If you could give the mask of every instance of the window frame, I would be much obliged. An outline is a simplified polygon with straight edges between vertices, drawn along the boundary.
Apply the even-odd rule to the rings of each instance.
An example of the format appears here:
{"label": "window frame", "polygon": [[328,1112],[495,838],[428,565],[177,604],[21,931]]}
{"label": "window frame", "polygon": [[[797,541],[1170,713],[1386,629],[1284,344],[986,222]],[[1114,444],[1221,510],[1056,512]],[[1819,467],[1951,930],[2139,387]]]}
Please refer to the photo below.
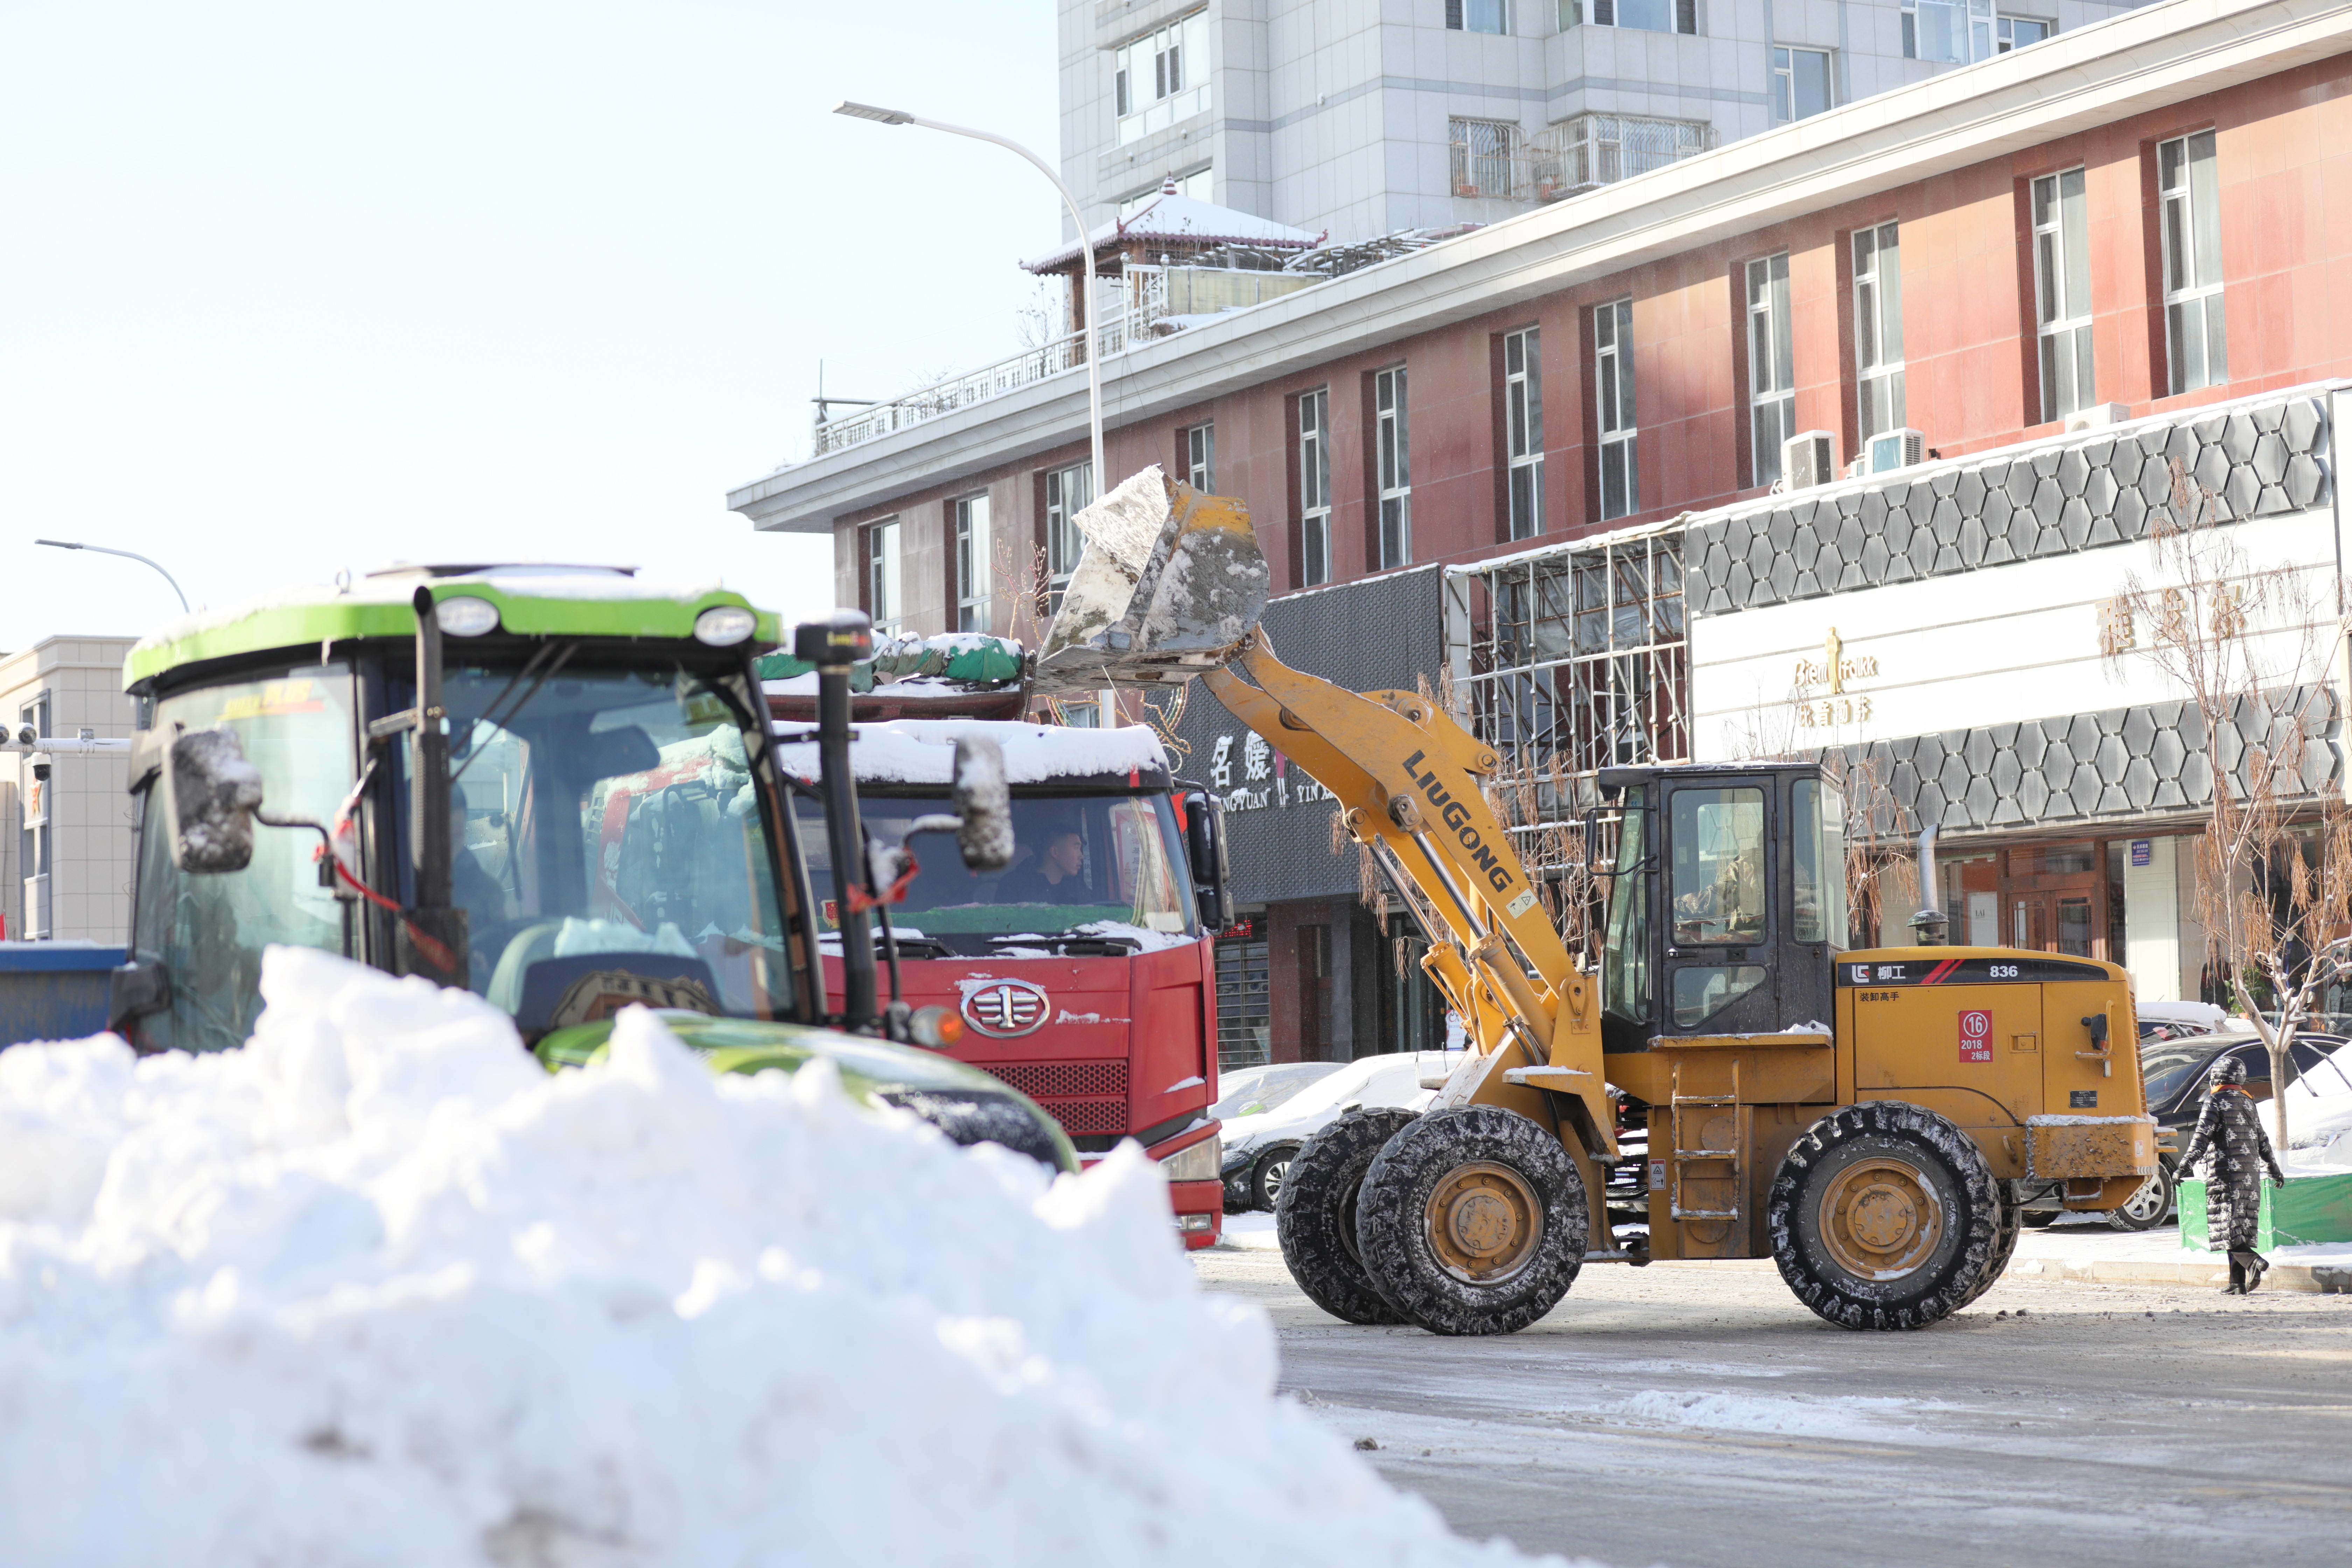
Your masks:
{"label": "window frame", "polygon": [[1667,27],[1654,28],[1621,20],[1622,0],[1557,0],[1557,29],[1564,32],[1574,26],[1590,25],[1685,36],[1699,36],[1698,0],[1664,0],[1669,10]]}
{"label": "window frame", "polygon": [[1638,458],[1638,409],[1633,329],[1633,300],[1630,297],[1595,306],[1592,312],[1596,452],[1595,478],[1599,516],[1604,521],[1632,515],[1641,510]]}
{"label": "window frame", "polygon": [[1040,485],[1046,551],[1046,571],[1049,614],[1058,610],[1063,595],[1083,551],[1083,542],[1071,521],[1094,498],[1091,458],[1044,471]]}
{"label": "window frame", "polygon": [[[1460,199],[1510,200],[1517,184],[1517,171],[1525,153],[1525,131],[1517,121],[1469,116],[1451,116],[1448,120],[1449,174],[1454,196]],[[1482,137],[1488,144],[1481,149]]]}
{"label": "window frame", "polygon": [[992,521],[990,491],[983,490],[950,501],[950,536],[956,579],[955,631],[988,633],[992,629]]}
{"label": "window frame", "polygon": [[1504,371],[1503,444],[1506,468],[1506,535],[1510,542],[1529,539],[1542,532],[1544,442],[1539,326],[1532,325],[1503,334],[1502,346]]}
{"label": "window frame", "polygon": [[1186,483],[1204,493],[1214,493],[1214,423],[1211,421],[1182,427],[1179,432],[1180,455]]}
{"label": "window frame", "polygon": [[1372,374],[1373,431],[1372,450],[1375,503],[1371,532],[1373,570],[1388,572],[1412,563],[1409,387],[1407,366],[1402,363],[1380,369]]}
{"label": "window frame", "polygon": [[[1486,36],[1513,37],[1512,0],[1445,0],[1444,25],[1446,29]],[[1478,14],[1482,12],[1496,22],[1492,26],[1473,25],[1482,18]]]}
{"label": "window frame", "polygon": [[1111,96],[1116,142],[1125,144],[1209,111],[1211,101],[1208,8],[1203,5],[1129,39],[1109,50],[1113,75]]}
{"label": "window frame", "polygon": [[1297,448],[1300,527],[1300,555],[1297,573],[1301,586],[1318,586],[1331,581],[1331,510],[1328,386],[1312,389],[1297,395],[1294,428]]}
{"label": "window frame", "polygon": [[2032,258],[2040,423],[2054,423],[2096,402],[2085,166],[2081,164],[2031,179],[2027,189],[2027,211]]}
{"label": "window frame", "polygon": [[[1852,314],[1855,377],[1855,426],[1862,445],[1889,430],[1908,427],[1905,370],[1899,222],[1894,220],[1854,230],[1848,237],[1852,269]],[[1880,389],[1874,399],[1874,383]]]}
{"label": "window frame", "polygon": [[[1743,263],[1743,299],[1746,306],[1747,384],[1750,441],[1750,486],[1766,487],[1783,479],[1782,447],[1794,434],[1795,380],[1789,268],[1790,252],[1783,250]],[[1764,421],[1769,409],[1775,434],[1767,441]]]}
{"label": "window frame", "polygon": [[[1808,46],[1774,44],[1771,47],[1770,61],[1771,82],[1770,103],[1775,125],[1790,123],[1839,107],[1833,50]],[[1819,108],[1799,112],[1796,108],[1796,58],[1797,54],[1816,57],[1821,60],[1822,100]]]}
{"label": "window frame", "polygon": [[895,629],[903,614],[903,535],[900,517],[895,514],[860,525],[866,576],[866,607],[873,628],[877,634]]}
{"label": "window frame", "polygon": [[[2159,142],[2154,150],[2158,194],[2158,258],[2168,396],[2227,384],[2228,365],[2222,234],[2219,216],[2217,132],[2210,127]],[[2190,337],[2185,325],[2194,318],[2194,358],[2183,350]],[[2167,153],[2179,149],[2177,171],[2167,169]],[[2166,183],[2177,172],[2177,182]]]}

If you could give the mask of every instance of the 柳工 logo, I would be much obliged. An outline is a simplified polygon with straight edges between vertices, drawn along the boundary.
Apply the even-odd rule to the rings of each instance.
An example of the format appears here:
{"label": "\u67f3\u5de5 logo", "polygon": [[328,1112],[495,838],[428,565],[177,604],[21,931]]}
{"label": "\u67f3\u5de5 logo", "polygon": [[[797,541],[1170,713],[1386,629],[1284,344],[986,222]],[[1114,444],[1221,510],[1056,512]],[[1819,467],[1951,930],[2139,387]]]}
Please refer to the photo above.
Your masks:
{"label": "\u67f3\u5de5 logo", "polygon": [[1036,984],[1019,981],[993,981],[974,989],[965,995],[961,1007],[964,1017],[982,1033],[997,1037],[1024,1036],[1036,1029],[1046,1018],[1050,1005],[1046,993]]}

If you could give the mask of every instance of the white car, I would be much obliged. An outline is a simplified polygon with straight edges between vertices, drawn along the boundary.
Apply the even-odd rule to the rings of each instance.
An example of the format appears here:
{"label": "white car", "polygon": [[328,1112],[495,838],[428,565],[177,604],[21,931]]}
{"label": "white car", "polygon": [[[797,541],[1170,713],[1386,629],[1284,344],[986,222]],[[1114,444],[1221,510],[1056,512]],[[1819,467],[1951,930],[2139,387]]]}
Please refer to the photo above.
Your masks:
{"label": "white car", "polygon": [[1351,1109],[1397,1107],[1417,1111],[1426,1108],[1434,1091],[1420,1087],[1423,1078],[1441,1076],[1461,1058],[1461,1053],[1432,1052],[1381,1054],[1354,1060],[1301,1088],[1284,1101],[1259,1111],[1228,1117],[1223,1122],[1225,1205],[1228,1214],[1273,1208],[1291,1157],[1304,1142]]}
{"label": "white car", "polygon": [[1321,1061],[1266,1064],[1220,1073],[1220,1098],[1210,1109],[1209,1114],[1225,1122],[1243,1115],[1274,1110],[1322,1078],[1344,1070],[1348,1063]]}

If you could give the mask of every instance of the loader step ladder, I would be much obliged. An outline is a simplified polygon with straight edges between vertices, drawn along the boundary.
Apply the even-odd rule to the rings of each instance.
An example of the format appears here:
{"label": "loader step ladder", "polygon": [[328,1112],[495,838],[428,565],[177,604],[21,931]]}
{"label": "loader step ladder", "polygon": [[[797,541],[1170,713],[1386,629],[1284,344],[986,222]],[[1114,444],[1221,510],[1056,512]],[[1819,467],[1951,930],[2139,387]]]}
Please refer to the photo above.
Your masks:
{"label": "loader step ladder", "polygon": [[[1740,1136],[1738,1058],[1701,1061],[1676,1052],[1672,1069],[1669,1126],[1672,1159],[1668,1209],[1675,1219],[1740,1220],[1738,1194],[1742,1191],[1747,1163]],[[1689,1207],[1685,1201],[1685,1179],[1727,1184],[1733,1196],[1727,1207]],[[1731,1131],[1727,1148],[1704,1147],[1706,1125],[1724,1111]],[[1693,1164],[1729,1164],[1729,1172],[1692,1173]],[[1725,1080],[1713,1084],[1685,1083],[1686,1070],[1690,1079]]]}

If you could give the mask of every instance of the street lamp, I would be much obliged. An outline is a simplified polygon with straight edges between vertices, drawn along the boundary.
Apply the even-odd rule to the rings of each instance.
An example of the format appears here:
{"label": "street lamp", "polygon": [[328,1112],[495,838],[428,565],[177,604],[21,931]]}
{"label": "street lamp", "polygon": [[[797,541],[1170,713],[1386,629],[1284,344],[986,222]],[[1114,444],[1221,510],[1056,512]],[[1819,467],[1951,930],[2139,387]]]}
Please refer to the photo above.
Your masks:
{"label": "street lamp", "polygon": [[184,594],[169,573],[155,561],[131,552],[84,543],[41,539],[34,542],[40,545],[75,551],[89,551],[124,557],[147,564],[163,576],[180,600],[184,614],[190,610]]}
{"label": "street lamp", "polygon": [[1087,262],[1087,289],[1086,303],[1087,339],[1087,354],[1092,465],[1097,494],[1108,484],[1103,447],[1103,427],[1099,374],[1100,345],[1098,283],[1094,253],[1078,202],[1050,164],[1022,144],[992,132],[931,121],[903,111],[845,100],[835,105],[834,113],[889,125],[913,125],[995,143],[1026,159],[1051,180],[1070,211]]}

